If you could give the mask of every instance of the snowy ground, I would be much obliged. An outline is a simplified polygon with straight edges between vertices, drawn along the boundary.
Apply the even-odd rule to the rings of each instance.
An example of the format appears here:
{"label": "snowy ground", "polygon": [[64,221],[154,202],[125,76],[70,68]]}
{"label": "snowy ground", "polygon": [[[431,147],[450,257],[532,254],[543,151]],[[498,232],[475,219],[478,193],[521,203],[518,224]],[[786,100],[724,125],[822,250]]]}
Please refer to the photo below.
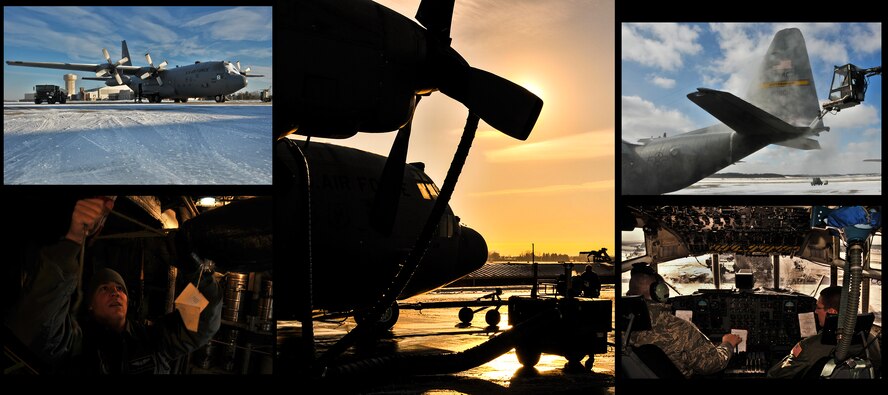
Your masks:
{"label": "snowy ground", "polygon": [[813,177],[759,178],[723,178],[715,176],[709,177],[698,182],[685,189],[677,191],[670,194],[742,195],[753,194],[786,195],[842,195],[847,194],[870,195],[881,195],[881,175],[855,175],[851,176],[820,177],[823,180],[828,181],[828,185],[814,186],[810,184]]}
{"label": "snowy ground", "polygon": [[131,103],[42,105],[22,103],[4,103],[4,152],[3,156],[4,184],[272,184],[272,106],[265,104],[240,103],[138,104]]}

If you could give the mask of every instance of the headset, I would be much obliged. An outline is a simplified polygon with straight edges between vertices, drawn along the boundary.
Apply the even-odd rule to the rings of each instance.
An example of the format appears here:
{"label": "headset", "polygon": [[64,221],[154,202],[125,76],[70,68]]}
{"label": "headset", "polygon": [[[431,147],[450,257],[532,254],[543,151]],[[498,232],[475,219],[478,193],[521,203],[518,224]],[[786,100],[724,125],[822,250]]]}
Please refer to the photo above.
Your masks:
{"label": "headset", "polygon": [[650,284],[649,292],[652,300],[659,303],[665,303],[669,297],[669,288],[662,276],[657,273],[651,266],[643,263],[634,264],[630,274],[646,274],[656,278],[656,280]]}

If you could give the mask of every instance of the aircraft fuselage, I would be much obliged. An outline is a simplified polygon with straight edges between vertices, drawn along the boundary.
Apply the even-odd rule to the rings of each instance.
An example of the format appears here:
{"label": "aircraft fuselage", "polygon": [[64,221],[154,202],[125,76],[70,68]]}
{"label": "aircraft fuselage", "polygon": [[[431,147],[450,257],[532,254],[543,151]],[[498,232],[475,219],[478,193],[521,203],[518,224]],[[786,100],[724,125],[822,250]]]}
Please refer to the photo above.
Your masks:
{"label": "aircraft fuselage", "polygon": [[159,94],[161,98],[180,99],[203,97],[212,97],[231,94],[247,86],[247,78],[240,74],[228,61],[212,61],[171,68],[158,72],[163,83],[162,87],[153,77],[143,80],[136,76],[129,76],[124,79],[124,83],[138,95],[140,87],[143,96],[148,96]]}
{"label": "aircraft fuselage", "polygon": [[[386,158],[382,156],[350,148],[316,142],[300,143],[310,170],[312,263],[314,284],[313,307],[341,311],[369,306],[391,282],[415,242],[437,198],[438,188],[420,166],[408,164],[405,169],[397,213],[391,235],[383,235],[372,226],[372,207]],[[445,211],[420,266],[398,299],[402,299],[430,291],[455,281],[481,267],[487,261],[487,247],[483,237],[477,232],[460,224],[449,207]],[[307,203],[298,201],[293,203],[300,207]]]}
{"label": "aircraft fuselage", "polygon": [[759,138],[753,138],[737,133],[723,125],[718,125],[676,136],[651,139],[644,145],[635,145],[623,142],[622,153],[622,194],[628,195],[641,194],[661,194],[683,189],[703,179],[767,146],[770,143]]}

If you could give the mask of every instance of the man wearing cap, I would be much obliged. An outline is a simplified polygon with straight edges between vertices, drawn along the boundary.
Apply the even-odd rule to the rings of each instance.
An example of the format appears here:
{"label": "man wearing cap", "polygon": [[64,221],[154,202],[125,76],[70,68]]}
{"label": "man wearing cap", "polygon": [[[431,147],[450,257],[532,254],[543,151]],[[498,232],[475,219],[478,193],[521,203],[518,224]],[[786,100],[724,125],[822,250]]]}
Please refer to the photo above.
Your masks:
{"label": "man wearing cap", "polygon": [[[127,319],[128,291],[125,280],[115,271],[107,268],[96,271],[92,276],[84,294],[85,315],[78,319],[72,309],[72,297],[77,291],[81,269],[78,256],[87,237],[98,232],[105,217],[113,207],[113,201],[98,198],[79,200],[74,209],[69,230],[63,240],[40,249],[34,278],[7,319],[7,326],[26,346],[44,361],[53,373],[107,374],[170,373],[170,362],[207,343],[218,330],[221,322],[221,292],[211,273],[201,276],[199,290],[210,303],[200,314],[197,332],[187,330],[178,310],[167,314],[154,321],[151,325]],[[193,283],[200,274],[200,268],[193,264],[190,268],[179,267],[181,273]]]}

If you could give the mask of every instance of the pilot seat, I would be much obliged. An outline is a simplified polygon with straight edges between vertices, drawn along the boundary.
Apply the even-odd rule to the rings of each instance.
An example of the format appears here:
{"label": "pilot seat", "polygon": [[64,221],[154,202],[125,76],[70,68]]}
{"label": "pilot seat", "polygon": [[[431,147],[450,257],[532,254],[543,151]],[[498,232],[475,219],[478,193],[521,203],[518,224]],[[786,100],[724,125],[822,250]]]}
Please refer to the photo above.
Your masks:
{"label": "pilot seat", "polygon": [[653,344],[649,344],[637,346],[630,344],[630,338],[633,331],[640,331],[651,330],[651,322],[647,305],[641,296],[623,296],[621,300],[621,312],[617,324],[623,335],[620,361],[621,377],[632,379],[655,379],[659,378],[676,379],[685,378],[680,370],[675,366],[662,349]]}
{"label": "pilot seat", "polygon": [[[846,362],[840,363],[835,359],[835,351],[829,356],[820,359],[805,373],[804,378],[877,378],[876,369],[873,365],[870,353],[875,352],[881,353],[878,341],[875,337],[868,335],[873,324],[875,317],[873,313],[858,314],[855,326],[854,337],[851,342],[850,354]],[[821,337],[821,344],[832,345],[837,345],[838,321],[839,315],[829,315],[826,320]]]}

